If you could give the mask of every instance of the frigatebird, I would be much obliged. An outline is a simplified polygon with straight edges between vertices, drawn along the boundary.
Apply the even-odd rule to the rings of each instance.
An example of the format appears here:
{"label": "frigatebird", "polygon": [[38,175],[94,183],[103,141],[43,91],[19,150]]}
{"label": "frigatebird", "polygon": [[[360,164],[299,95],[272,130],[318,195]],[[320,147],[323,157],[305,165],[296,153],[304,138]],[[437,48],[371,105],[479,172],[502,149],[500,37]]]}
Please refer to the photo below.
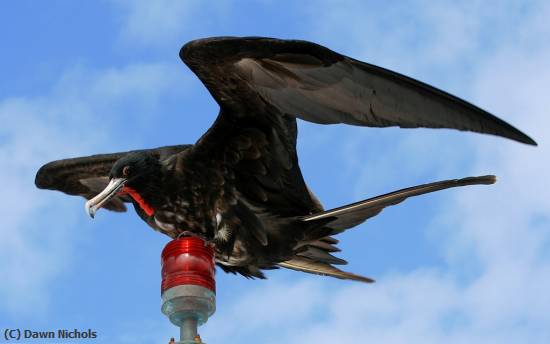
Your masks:
{"label": "frigatebird", "polygon": [[92,218],[99,208],[125,212],[125,203],[132,203],[139,216],[152,228],[172,238],[184,235],[199,235],[215,248],[216,263],[226,272],[241,274],[249,278],[265,278],[262,270],[281,267],[344,279],[372,282],[370,278],[343,271],[334,266],[347,262],[331,254],[339,251],[334,235],[356,226],[381,212],[385,207],[400,203],[409,197],[458,186],[495,183],[495,176],[473,177],[443,181],[411,187],[326,211],[305,182],[300,171],[296,149],[297,129],[296,118],[320,124],[342,123],[366,127],[447,128],[495,135],[536,146],[535,141],[509,124],[474,105],[426,84],[395,72],[350,58],[311,42],[257,37],[216,37],[191,41],[181,48],[179,56],[204,84],[220,107],[219,115],[210,129],[193,145],[180,145],[52,161],[39,169],[35,182],[37,187],[87,197],[86,210]]}

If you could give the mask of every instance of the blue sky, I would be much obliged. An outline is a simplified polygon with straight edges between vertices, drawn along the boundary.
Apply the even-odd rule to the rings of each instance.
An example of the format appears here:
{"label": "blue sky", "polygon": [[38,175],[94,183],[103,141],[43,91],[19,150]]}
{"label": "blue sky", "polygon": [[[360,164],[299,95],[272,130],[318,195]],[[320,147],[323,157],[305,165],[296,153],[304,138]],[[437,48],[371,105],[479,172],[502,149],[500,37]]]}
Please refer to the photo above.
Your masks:
{"label": "blue sky", "polygon": [[497,185],[456,189],[406,201],[340,237],[343,257],[350,262],[346,269],[376,278],[376,285],[365,285],[280,270],[268,273],[268,281],[251,281],[218,272],[218,312],[201,331],[208,342],[317,343],[331,342],[430,343],[546,343],[550,341],[550,197],[548,147],[550,97],[550,6],[544,1],[500,1],[498,6],[481,1],[446,2],[410,1],[386,3],[363,1],[227,1],[116,1],[15,1],[0,4],[0,33],[2,44],[0,90],[0,150],[2,187],[0,241],[0,327],[45,330],[92,328],[98,332],[97,343],[164,343],[178,332],[160,312],[159,253],[168,240],[146,227],[133,212],[121,215],[102,211],[93,222],[84,214],[82,199],[34,189],[34,173],[41,164],[58,158],[182,143],[192,143],[210,126],[218,108],[202,85],[177,57],[180,46],[191,39],[217,35],[255,35],[313,40],[347,55],[407,74],[473,102],[529,133],[539,144],[538,149],[494,137],[443,130],[374,129],[299,123],[299,157],[306,181],[328,208],[420,183],[472,175],[497,174]]}

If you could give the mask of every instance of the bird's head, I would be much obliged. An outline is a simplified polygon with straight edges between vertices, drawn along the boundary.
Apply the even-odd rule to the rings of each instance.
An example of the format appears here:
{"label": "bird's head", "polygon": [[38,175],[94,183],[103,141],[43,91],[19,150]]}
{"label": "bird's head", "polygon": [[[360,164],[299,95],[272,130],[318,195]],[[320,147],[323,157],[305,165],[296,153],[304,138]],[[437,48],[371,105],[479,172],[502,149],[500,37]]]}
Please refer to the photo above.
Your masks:
{"label": "bird's head", "polygon": [[122,193],[128,193],[133,199],[147,215],[151,216],[154,211],[150,204],[145,200],[146,194],[150,193],[154,185],[158,184],[161,172],[161,164],[156,156],[148,152],[141,151],[127,154],[115,162],[109,174],[109,182],[105,189],[91,199],[87,201],[85,207],[88,214],[93,218],[97,210],[112,198]]}

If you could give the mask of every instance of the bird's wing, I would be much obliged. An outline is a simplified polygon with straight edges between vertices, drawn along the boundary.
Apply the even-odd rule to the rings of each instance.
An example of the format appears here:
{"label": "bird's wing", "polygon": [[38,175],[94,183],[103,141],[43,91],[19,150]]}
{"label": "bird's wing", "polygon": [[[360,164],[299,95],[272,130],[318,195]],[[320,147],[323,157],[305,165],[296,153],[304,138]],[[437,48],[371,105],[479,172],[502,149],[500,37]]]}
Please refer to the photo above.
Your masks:
{"label": "bird's wing", "polygon": [[305,222],[312,222],[321,221],[324,227],[332,228],[330,235],[338,234],[349,228],[351,228],[380,213],[385,207],[398,204],[411,197],[442,190],[449,188],[471,185],[488,184],[494,184],[497,178],[491,174],[486,176],[472,177],[457,179],[447,180],[410,187],[347,205],[333,209],[302,217],[301,220]]}
{"label": "bird's wing", "polygon": [[[35,183],[38,188],[43,189],[57,190],[70,195],[78,195],[89,199],[95,196],[103,190],[107,185],[109,181],[108,175],[113,165],[118,159],[127,154],[135,151],[103,154],[53,161],[46,164],[40,168],[36,175]],[[159,155],[160,160],[164,158],[187,149],[190,145],[177,145],[173,146],[168,146],[147,150]],[[129,197],[119,196],[115,196],[107,203],[103,207],[110,210],[121,212],[126,211],[126,207],[123,202],[130,202]]]}
{"label": "bird's wing", "polygon": [[[301,217],[301,221],[311,224],[311,230],[302,241],[305,245],[298,248],[296,255],[291,259],[278,263],[279,266],[308,273],[331,276],[336,278],[353,280],[365,282],[374,282],[370,278],[343,271],[333,266],[346,264],[346,261],[333,256],[330,252],[337,252],[338,248],[334,245],[339,242],[331,237],[323,237],[328,234],[332,235],[340,233],[347,229],[351,228],[380,213],[385,207],[401,203],[407,198],[445,189],[455,187],[480,184],[491,184],[495,182],[495,176],[485,176],[441,181],[408,188],[333,209]],[[317,240],[318,234],[321,233],[322,238]]]}
{"label": "bird's wing", "polygon": [[339,123],[375,127],[399,126],[405,128],[448,128],[497,135],[535,146],[535,141],[509,124],[474,105],[426,84],[400,74],[338,54],[322,46],[310,42],[256,37],[218,37],[191,41],[181,48],[180,57],[201,80],[224,110],[232,110],[237,115],[248,113],[265,113],[265,108],[270,108],[281,114],[288,114],[309,121],[322,124]]}

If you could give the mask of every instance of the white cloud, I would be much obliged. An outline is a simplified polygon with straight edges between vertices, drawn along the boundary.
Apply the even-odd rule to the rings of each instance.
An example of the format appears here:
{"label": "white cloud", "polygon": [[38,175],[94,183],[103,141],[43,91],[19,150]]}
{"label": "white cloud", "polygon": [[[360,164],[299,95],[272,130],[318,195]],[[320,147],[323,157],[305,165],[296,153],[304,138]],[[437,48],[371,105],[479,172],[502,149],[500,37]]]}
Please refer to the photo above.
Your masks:
{"label": "white cloud", "polygon": [[[39,313],[47,309],[49,295],[48,286],[55,277],[70,266],[71,249],[87,235],[82,229],[76,230],[76,214],[80,214],[82,204],[62,202],[60,194],[37,190],[34,185],[34,175],[40,165],[51,160],[113,150],[107,146],[113,141],[113,116],[121,103],[130,101],[140,108],[154,107],[161,92],[165,93],[174,86],[174,73],[169,67],[158,64],[136,64],[117,69],[98,71],[81,68],[73,69],[61,75],[59,82],[46,95],[30,98],[8,98],[0,100],[0,158],[3,162],[0,177],[2,181],[2,197],[0,201],[3,223],[0,229],[0,259],[2,263],[0,271],[0,308],[11,313]],[[134,118],[137,122],[144,117],[144,112],[135,111]]]}
{"label": "white cloud", "polygon": [[196,1],[184,1],[172,0],[150,1],[143,0],[135,1],[123,1],[115,1],[126,13],[123,19],[124,20],[122,32],[122,36],[127,39],[137,40],[144,43],[154,45],[165,40],[175,38],[183,32],[187,23],[191,17],[192,11],[198,4]]}
{"label": "white cloud", "polygon": [[[277,331],[288,324],[299,323],[312,317],[315,313],[318,301],[324,294],[320,290],[315,290],[315,284],[310,281],[301,281],[287,285],[275,280],[271,280],[266,283],[259,281],[255,288],[248,290],[231,308],[219,310],[219,316],[213,317],[208,326],[212,335],[208,340],[212,342],[220,342],[225,337],[245,337],[253,335],[260,327],[265,331]],[[299,300],[300,307],[295,307],[287,300]]]}
{"label": "white cloud", "polygon": [[112,0],[113,4],[121,11],[120,17],[122,24],[120,37],[124,43],[131,45],[139,45],[157,48],[166,45],[181,44],[186,33],[193,32],[203,32],[210,25],[219,18],[219,14],[226,11],[226,1],[218,1],[215,6],[208,6],[196,0],[159,0],[155,1],[139,0],[135,1],[119,0]]}

